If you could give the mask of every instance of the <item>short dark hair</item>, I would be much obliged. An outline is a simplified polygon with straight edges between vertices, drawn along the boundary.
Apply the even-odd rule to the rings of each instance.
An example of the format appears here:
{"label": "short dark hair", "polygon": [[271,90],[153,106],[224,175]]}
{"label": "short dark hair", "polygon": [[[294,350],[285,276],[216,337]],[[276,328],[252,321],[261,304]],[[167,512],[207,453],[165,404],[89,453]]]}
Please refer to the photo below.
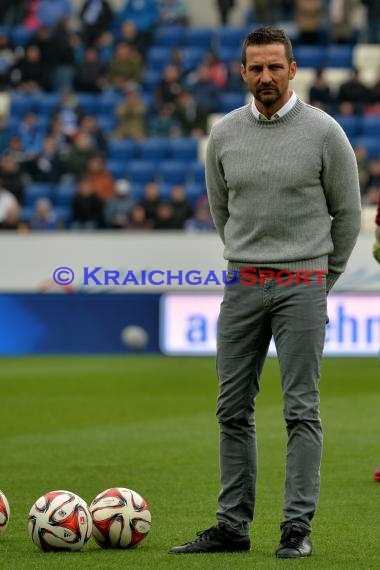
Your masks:
{"label": "short dark hair", "polygon": [[246,50],[249,45],[267,45],[277,43],[284,45],[286,57],[290,65],[294,59],[292,45],[289,38],[282,29],[273,27],[262,27],[248,34],[242,46],[242,64],[246,67]]}

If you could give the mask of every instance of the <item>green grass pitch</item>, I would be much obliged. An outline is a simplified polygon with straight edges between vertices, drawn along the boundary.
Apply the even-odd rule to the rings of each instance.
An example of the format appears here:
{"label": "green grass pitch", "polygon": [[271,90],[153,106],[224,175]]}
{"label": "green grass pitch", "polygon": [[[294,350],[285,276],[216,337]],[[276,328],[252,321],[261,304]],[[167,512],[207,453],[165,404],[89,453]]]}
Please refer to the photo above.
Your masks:
{"label": "green grass pitch", "polygon": [[[250,553],[177,556],[167,555],[168,548],[192,538],[196,532],[214,524],[218,481],[218,432],[214,409],[217,389],[214,360],[210,358],[171,358],[151,356],[99,357],[6,358],[0,361],[1,421],[0,487],[9,499],[12,513],[8,529],[0,538],[0,566],[3,570],[86,569],[235,569],[277,570],[285,567],[315,569],[373,570],[380,568],[380,485],[372,480],[373,471],[380,463],[379,423],[380,419],[380,368],[376,359],[325,359],[322,368],[322,414],[325,436],[321,500],[313,527],[314,555],[309,559],[294,561],[276,560],[273,555],[279,536],[278,525],[281,520],[285,440],[277,361],[273,359],[267,361],[262,380],[262,390],[257,403],[257,423],[260,466],[256,516],[251,532],[253,549]],[[108,551],[100,549],[92,539],[80,553],[42,553],[32,543],[27,534],[26,517],[35,500],[49,490],[70,489],[89,502],[98,492],[112,486],[127,486],[139,492],[150,504],[153,522],[150,534],[134,551]]]}

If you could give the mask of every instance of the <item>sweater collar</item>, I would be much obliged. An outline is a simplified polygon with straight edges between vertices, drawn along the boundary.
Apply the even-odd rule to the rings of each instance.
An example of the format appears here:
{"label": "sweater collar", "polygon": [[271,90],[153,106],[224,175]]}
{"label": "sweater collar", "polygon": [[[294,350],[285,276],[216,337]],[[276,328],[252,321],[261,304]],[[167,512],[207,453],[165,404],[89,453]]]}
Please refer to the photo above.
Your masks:
{"label": "sweater collar", "polygon": [[297,96],[293,90],[292,94],[288,101],[273,115],[269,119],[264,115],[260,112],[256,106],[255,99],[253,99],[251,104],[252,112],[254,116],[257,120],[270,121],[276,119],[281,118],[291,110],[295,105],[297,101]]}

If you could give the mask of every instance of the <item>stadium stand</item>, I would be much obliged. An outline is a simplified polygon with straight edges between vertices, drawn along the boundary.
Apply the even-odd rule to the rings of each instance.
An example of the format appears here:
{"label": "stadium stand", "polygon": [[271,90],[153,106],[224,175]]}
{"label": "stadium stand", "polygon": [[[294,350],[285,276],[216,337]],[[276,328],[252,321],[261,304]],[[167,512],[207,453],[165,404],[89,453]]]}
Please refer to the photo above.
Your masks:
{"label": "stadium stand", "polygon": [[[198,132],[186,137],[176,121],[175,98],[169,112],[172,125],[168,138],[151,137],[147,126],[147,135],[143,140],[115,139],[114,134],[117,127],[116,107],[125,97],[123,90],[109,85],[106,71],[99,79],[99,92],[75,92],[80,116],[90,115],[96,118],[97,126],[103,134],[106,142],[106,151],[90,140],[88,148],[82,149],[84,157],[92,152],[106,154],[106,166],[114,179],[129,178],[134,199],[141,200],[145,183],[157,181],[161,184],[162,198],[170,199],[170,185],[183,184],[192,203],[204,196],[205,190],[203,159],[206,139],[201,139]],[[144,47],[145,57],[142,66],[142,78],[137,87],[147,109],[146,124],[158,114],[156,99],[156,87],[168,62],[180,67],[182,86],[187,89],[196,76],[198,67],[212,51],[224,65],[227,77],[230,62],[240,62],[241,42],[247,32],[256,26],[247,13],[239,25],[215,27],[206,22],[199,25],[157,25],[152,33],[147,35]],[[299,96],[307,102],[310,87],[314,79],[316,69],[325,68],[326,77],[335,99],[340,85],[350,77],[353,66],[357,67],[365,84],[371,89],[379,75],[380,45],[360,42],[360,33],[354,35],[352,41],[346,44],[326,44],[326,33],[322,34],[324,44],[300,45],[297,41],[297,34],[293,33],[295,55],[299,68],[293,86]],[[17,62],[26,47],[33,42],[35,31],[25,27],[0,25],[0,34],[10,37],[16,62],[9,74],[2,78],[9,97],[7,127],[13,138],[18,135],[19,124],[27,112],[37,113],[37,128],[45,138],[50,131],[52,120],[57,111],[61,96],[59,92],[28,89],[19,82]],[[380,100],[375,97],[372,105],[366,106],[361,114],[345,113],[335,101],[333,115],[343,128],[354,146],[364,146],[369,161],[380,157]],[[50,197],[61,220],[68,228],[71,220],[70,210],[78,179],[64,169],[59,183],[37,182],[26,175],[25,197],[21,220],[28,221],[37,198]],[[121,11],[115,10],[112,25],[108,35],[95,46],[106,69],[119,39],[121,39],[124,19]],[[220,116],[246,103],[249,99],[242,82],[232,90],[220,89],[218,113],[209,115],[209,126]],[[64,165],[74,139],[62,132],[55,132],[54,137],[58,155]],[[72,31],[75,62],[81,64],[85,47],[78,31]],[[23,172],[23,149],[13,150],[9,147],[4,152],[13,152]],[[70,120],[70,109],[64,109],[64,120]],[[294,30],[294,22],[288,22],[289,28]],[[39,160],[39,154],[32,159]]]}

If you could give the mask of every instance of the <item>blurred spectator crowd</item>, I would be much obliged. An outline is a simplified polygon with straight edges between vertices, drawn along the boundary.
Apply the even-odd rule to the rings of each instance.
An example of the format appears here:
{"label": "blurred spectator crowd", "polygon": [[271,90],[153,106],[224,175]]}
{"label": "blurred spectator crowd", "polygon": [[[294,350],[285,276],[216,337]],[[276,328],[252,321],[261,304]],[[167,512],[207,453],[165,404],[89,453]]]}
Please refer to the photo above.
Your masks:
{"label": "blurred spectator crowd", "polygon": [[[308,92],[309,101],[336,117],[354,145],[359,167],[363,204],[376,204],[380,186],[380,73],[373,85],[362,81],[360,70],[353,68],[353,51],[362,38],[351,17],[361,0],[283,0],[247,2],[247,9],[241,27],[230,27],[228,23],[237,3],[233,0],[213,0],[222,27],[193,26],[187,0],[125,0],[117,12],[107,0],[85,0],[75,6],[68,0],[0,0],[0,97],[6,110],[0,117],[0,229],[43,230],[68,229],[184,229],[196,231],[213,231],[206,195],[203,164],[199,150],[200,142],[207,136],[211,117],[245,104],[247,95],[240,74],[240,44],[247,32],[257,25],[284,23],[284,27],[296,25],[293,37],[297,58],[314,52],[315,78]],[[330,45],[338,48],[338,57],[345,57],[345,67],[353,69],[351,77],[334,90],[326,79],[324,65],[335,64],[328,59]],[[366,31],[368,41],[378,44],[380,27],[379,2],[365,1],[369,21]],[[359,144],[365,134],[374,144]]]}

